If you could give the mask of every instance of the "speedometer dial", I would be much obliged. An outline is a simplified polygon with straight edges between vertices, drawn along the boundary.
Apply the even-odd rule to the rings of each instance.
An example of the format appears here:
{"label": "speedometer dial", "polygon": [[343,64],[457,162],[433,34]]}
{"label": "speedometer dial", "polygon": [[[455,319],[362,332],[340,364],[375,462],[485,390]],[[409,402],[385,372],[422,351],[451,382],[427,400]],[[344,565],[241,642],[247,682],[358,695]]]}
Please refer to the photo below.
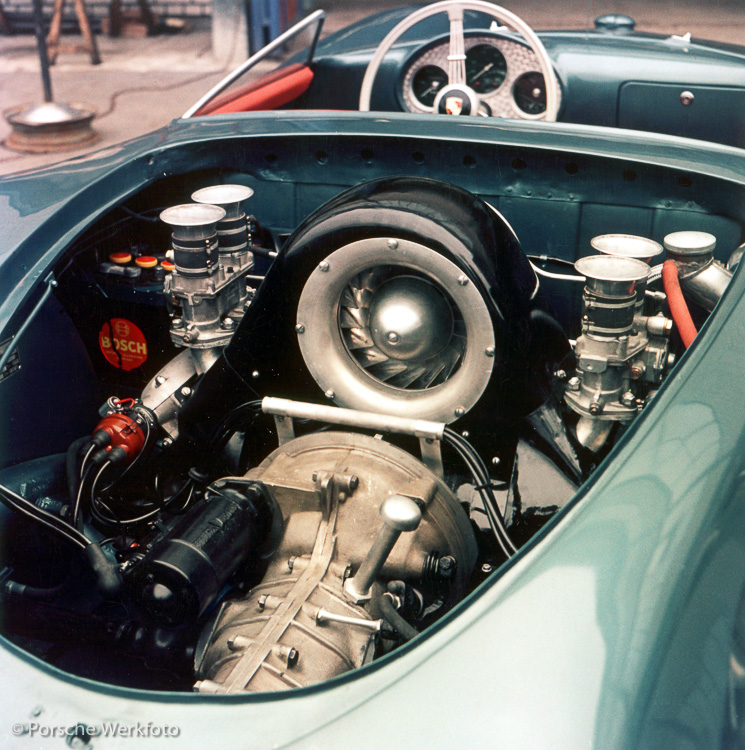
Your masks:
{"label": "speedometer dial", "polygon": [[443,69],[434,65],[426,65],[415,73],[412,82],[412,87],[413,93],[420,104],[426,107],[432,107],[436,96],[440,89],[447,85],[448,81],[447,75]]}
{"label": "speedometer dial", "polygon": [[507,65],[504,55],[495,45],[480,44],[468,50],[466,58],[466,83],[478,94],[488,94],[499,88],[505,79],[507,71]]}

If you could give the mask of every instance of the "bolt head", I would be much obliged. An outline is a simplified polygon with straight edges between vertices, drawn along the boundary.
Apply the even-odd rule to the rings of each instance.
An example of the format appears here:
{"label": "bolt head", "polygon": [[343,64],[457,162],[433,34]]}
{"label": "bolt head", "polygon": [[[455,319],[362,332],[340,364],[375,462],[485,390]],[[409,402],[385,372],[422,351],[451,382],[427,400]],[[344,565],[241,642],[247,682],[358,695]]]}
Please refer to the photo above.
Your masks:
{"label": "bolt head", "polygon": [[495,456],[496,457],[492,457],[491,461],[492,465],[497,466],[501,463],[501,459],[499,457]]}
{"label": "bolt head", "polygon": [[491,346],[487,346],[489,347],[486,347],[485,352],[484,352],[487,357],[492,358],[495,356],[495,347]]}
{"label": "bolt head", "polygon": [[323,272],[328,272],[329,270],[329,263],[326,261],[322,261],[319,265],[319,269]]}
{"label": "bolt head", "polygon": [[461,274],[458,278],[458,284],[461,286],[465,286],[467,285],[469,280],[467,276],[465,274]]}
{"label": "bolt head", "polygon": [[331,389],[327,389],[324,394],[327,399],[332,400],[335,398],[335,392]]}
{"label": "bolt head", "polygon": [[579,378],[574,376],[568,380],[567,386],[570,390],[575,391],[579,390],[581,384]]}
{"label": "bolt head", "polygon": [[602,406],[598,403],[591,403],[589,407],[589,410],[592,415],[598,415],[602,410]]}
{"label": "bolt head", "polygon": [[184,320],[181,318],[175,318],[172,322],[172,327],[175,329],[180,329],[184,327]]}
{"label": "bolt head", "polygon": [[451,571],[453,569],[455,562],[454,557],[447,555],[440,558],[439,563],[439,568],[441,572]]}
{"label": "bolt head", "polygon": [[463,416],[466,413],[464,408],[459,406],[454,411],[455,416],[459,418]]}
{"label": "bolt head", "polygon": [[185,397],[189,397],[192,393],[192,389],[188,386],[184,386],[181,390],[181,394]]}
{"label": "bolt head", "polygon": [[623,405],[627,407],[631,407],[636,406],[636,398],[633,392],[627,390],[621,397],[621,401]]}
{"label": "bolt head", "polygon": [[305,331],[305,326],[302,324],[298,323],[295,327],[295,331],[299,334],[303,334]]}
{"label": "bolt head", "polygon": [[393,239],[389,239],[387,243],[387,247],[390,249],[397,249],[399,244],[397,240]]}
{"label": "bolt head", "polygon": [[221,323],[221,327],[226,330],[230,330],[233,329],[235,324],[233,319],[229,317],[227,317],[223,319]]}
{"label": "bolt head", "polygon": [[254,370],[251,374],[251,377],[254,379],[258,379],[260,376],[260,374],[258,370]]}

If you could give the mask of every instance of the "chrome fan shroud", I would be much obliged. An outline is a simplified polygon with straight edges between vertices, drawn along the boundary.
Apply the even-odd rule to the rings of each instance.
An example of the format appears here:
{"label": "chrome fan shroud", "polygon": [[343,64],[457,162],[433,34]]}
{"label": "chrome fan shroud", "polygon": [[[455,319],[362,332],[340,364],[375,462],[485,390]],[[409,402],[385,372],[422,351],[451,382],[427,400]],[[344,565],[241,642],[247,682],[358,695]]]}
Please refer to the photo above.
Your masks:
{"label": "chrome fan shroud", "polygon": [[342,337],[351,356],[370,377],[394,387],[413,390],[423,390],[443,384],[456,372],[465,354],[467,340],[464,320],[457,307],[433,282],[400,267],[378,265],[350,278],[339,302],[339,324]]}
{"label": "chrome fan shroud", "polygon": [[450,422],[464,415],[481,396],[492,374],[496,352],[494,330],[487,306],[476,286],[455,264],[431,248],[412,241],[393,238],[370,238],[350,243],[327,256],[309,276],[299,300],[296,331],[304,361],[319,386],[337,405],[369,411]]}

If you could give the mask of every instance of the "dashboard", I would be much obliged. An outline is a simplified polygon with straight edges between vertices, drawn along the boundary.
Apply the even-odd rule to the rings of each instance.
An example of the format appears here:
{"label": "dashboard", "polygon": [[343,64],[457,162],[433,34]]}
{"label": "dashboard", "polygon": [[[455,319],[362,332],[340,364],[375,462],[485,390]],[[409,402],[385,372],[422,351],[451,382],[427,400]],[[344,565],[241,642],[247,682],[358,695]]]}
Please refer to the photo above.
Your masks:
{"label": "dashboard", "polygon": [[[477,35],[465,37],[466,71],[466,83],[480,98],[479,114],[483,116],[512,117],[535,119],[541,118],[546,108],[545,83],[536,54],[525,44],[511,39],[490,35]],[[399,85],[399,96],[404,109],[414,113],[431,113],[437,93],[448,83],[449,40],[445,39],[416,51],[404,65]]]}
{"label": "dashboard", "polygon": [[[599,28],[580,31],[541,31],[539,36],[552,63],[559,87],[559,121],[664,133],[742,147],[745,142],[745,55],[741,48],[671,36],[636,33],[616,33]],[[484,14],[464,12],[466,82],[483,104],[477,114],[503,118],[540,119],[545,106],[545,88],[536,56],[519,36],[500,27],[495,29]],[[371,93],[370,108],[375,111],[428,114],[447,77],[449,48],[447,15],[439,13],[405,32],[382,59]],[[358,110],[364,74],[383,38],[413,10],[396,7],[320,40],[313,61],[313,80],[305,94],[291,106],[301,109]],[[291,61],[304,62],[308,52],[303,52]]]}

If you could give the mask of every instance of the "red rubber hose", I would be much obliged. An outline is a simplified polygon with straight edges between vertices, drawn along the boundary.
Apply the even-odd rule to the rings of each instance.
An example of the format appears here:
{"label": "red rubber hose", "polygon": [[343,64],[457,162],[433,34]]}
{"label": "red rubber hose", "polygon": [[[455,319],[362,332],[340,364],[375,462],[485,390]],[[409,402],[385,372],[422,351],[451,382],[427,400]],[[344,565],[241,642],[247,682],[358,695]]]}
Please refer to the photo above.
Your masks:
{"label": "red rubber hose", "polygon": [[677,327],[684,345],[687,349],[695,338],[697,331],[682,293],[679,281],[677,265],[671,260],[666,260],[663,265],[662,276],[663,284],[674,323]]}

